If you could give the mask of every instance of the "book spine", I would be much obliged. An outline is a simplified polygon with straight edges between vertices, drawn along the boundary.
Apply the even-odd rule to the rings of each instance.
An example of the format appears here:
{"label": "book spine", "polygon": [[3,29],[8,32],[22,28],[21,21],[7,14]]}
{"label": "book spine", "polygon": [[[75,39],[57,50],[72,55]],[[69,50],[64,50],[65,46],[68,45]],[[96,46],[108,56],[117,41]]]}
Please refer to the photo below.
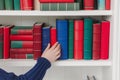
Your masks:
{"label": "book spine", "polygon": [[102,24],[101,29],[101,59],[108,59],[109,57],[109,41],[110,27],[110,22],[108,21],[102,21],[101,26]]}
{"label": "book spine", "polygon": [[10,58],[13,59],[33,59],[33,54],[22,54],[24,53],[19,54],[15,52],[16,53],[10,53]]}
{"label": "book spine", "polygon": [[3,28],[0,28],[0,59],[4,58],[3,57],[3,36],[4,36],[3,32]]}
{"label": "book spine", "polygon": [[73,59],[73,55],[74,47],[74,20],[69,20],[69,32],[68,30],[69,35],[68,44],[69,42],[68,46],[69,45],[68,47],[69,59]]}
{"label": "book spine", "polygon": [[94,10],[94,0],[84,0],[84,10]]}
{"label": "book spine", "polygon": [[98,0],[94,0],[94,9],[97,10],[98,10]]}
{"label": "book spine", "polygon": [[21,6],[21,10],[33,10],[33,2],[34,4],[33,0],[20,0]]}
{"label": "book spine", "polygon": [[74,3],[74,0],[38,0],[42,3]]}
{"label": "book spine", "polygon": [[100,59],[100,55],[101,45],[101,24],[100,23],[96,23],[94,24],[93,25],[93,52],[92,50],[93,54],[94,55],[92,55],[94,60]]}
{"label": "book spine", "polygon": [[50,33],[50,41],[52,47],[57,41],[57,39],[56,28],[51,28]]}
{"label": "book spine", "polygon": [[61,50],[62,48],[61,55],[60,59],[68,59],[68,21],[66,20],[58,20],[56,21],[57,33],[57,40],[61,45]]}
{"label": "book spine", "polygon": [[26,29],[24,30],[28,29],[32,29],[34,27],[32,26],[15,26],[11,29]]}
{"label": "book spine", "polygon": [[93,25],[93,20],[89,18],[85,18],[84,21],[84,59],[88,60],[92,59],[92,43],[93,39],[92,41],[93,37],[93,32],[92,34],[93,30],[93,27],[92,29]]}
{"label": "book spine", "polygon": [[9,52],[10,46],[10,28],[6,26],[5,28],[4,26],[4,48],[2,49],[4,49],[3,53],[4,51],[3,55],[4,59],[8,59],[9,58],[9,54],[10,50]]}
{"label": "book spine", "polygon": [[33,39],[33,35],[10,35],[10,40],[15,41],[32,41]]}
{"label": "book spine", "polygon": [[75,2],[79,3],[79,6],[80,10],[83,10],[84,8],[83,4],[85,4],[83,2],[85,1],[83,0],[75,0]]}
{"label": "book spine", "polygon": [[74,59],[83,59],[83,42],[84,28],[84,21],[82,20],[75,20],[74,25]]}
{"label": "book spine", "polygon": [[11,41],[11,48],[33,48],[33,41]]}
{"label": "book spine", "polygon": [[43,27],[42,30],[42,53],[44,51],[48,44],[49,42],[50,44],[50,27]]}
{"label": "book spine", "polygon": [[0,0],[0,10],[4,10],[5,8],[5,0]]}
{"label": "book spine", "polygon": [[42,48],[41,49],[42,43],[42,38],[41,40],[42,36],[42,26],[44,25],[40,24],[36,24],[38,23],[34,24],[33,31],[33,46],[34,58],[35,60],[39,58],[41,56],[42,52],[41,50]]}
{"label": "book spine", "polygon": [[21,54],[32,54],[33,53],[33,49],[31,48],[32,49],[24,48],[20,48],[16,49],[12,48],[10,49],[10,53],[14,53]]}
{"label": "book spine", "polygon": [[98,10],[105,10],[105,0],[98,0]]}
{"label": "book spine", "polygon": [[110,10],[111,8],[111,0],[106,0],[105,3],[105,8],[106,10]]}
{"label": "book spine", "polygon": [[5,9],[8,10],[14,10],[13,4],[14,6],[13,1],[14,0],[5,0]]}
{"label": "book spine", "polygon": [[14,0],[14,10],[20,10],[20,0]]}
{"label": "book spine", "polygon": [[24,35],[32,35],[33,31],[32,33],[32,30],[28,29],[29,30],[25,29],[11,29],[11,34]]}
{"label": "book spine", "polygon": [[39,0],[34,0],[34,10],[39,10],[40,12],[40,4]]}

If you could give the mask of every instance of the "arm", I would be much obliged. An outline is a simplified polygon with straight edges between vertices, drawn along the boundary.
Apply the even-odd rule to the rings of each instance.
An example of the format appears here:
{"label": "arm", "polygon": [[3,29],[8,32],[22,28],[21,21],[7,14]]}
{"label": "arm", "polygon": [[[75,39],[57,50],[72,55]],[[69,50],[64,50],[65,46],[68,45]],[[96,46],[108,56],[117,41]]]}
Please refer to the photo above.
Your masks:
{"label": "arm", "polygon": [[52,62],[56,61],[60,56],[60,46],[57,42],[53,47],[50,48],[50,44],[49,44],[43,53],[42,57],[40,58],[38,58],[37,63],[33,68],[23,75],[17,76],[13,73],[8,73],[5,71],[1,69],[0,70],[0,80],[42,80],[48,68],[50,68]]}

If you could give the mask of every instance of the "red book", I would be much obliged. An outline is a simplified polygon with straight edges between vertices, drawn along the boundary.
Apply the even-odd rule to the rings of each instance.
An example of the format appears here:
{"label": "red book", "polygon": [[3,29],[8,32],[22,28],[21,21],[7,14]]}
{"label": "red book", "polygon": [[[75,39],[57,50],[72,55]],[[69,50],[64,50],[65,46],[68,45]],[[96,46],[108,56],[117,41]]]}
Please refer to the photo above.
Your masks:
{"label": "red book", "polygon": [[111,0],[106,0],[105,3],[105,8],[106,10],[110,10],[111,6]]}
{"label": "red book", "polygon": [[84,33],[84,21],[82,20],[75,20],[74,23],[74,59],[83,59],[83,42],[84,40],[83,41],[84,35],[83,37]]}
{"label": "red book", "polygon": [[42,43],[42,38],[41,40],[42,36],[42,33],[41,35],[42,31],[42,28],[43,24],[39,23],[35,23],[33,29],[33,48],[34,58],[35,60],[40,57],[42,53],[41,51],[42,47],[41,49]]}
{"label": "red book", "polygon": [[109,53],[109,41],[110,27],[110,22],[108,21],[102,21],[101,25],[102,23],[101,28],[101,59],[108,59]]}
{"label": "red book", "polygon": [[34,2],[33,4],[34,0],[20,0],[21,11],[22,10],[33,10],[33,6]]}
{"label": "red book", "polygon": [[22,54],[12,53],[11,55],[10,53],[10,58],[15,59],[33,59],[33,54]]}
{"label": "red book", "polygon": [[8,59],[9,58],[9,54],[10,50],[9,52],[10,48],[10,29],[14,26],[5,26],[4,29],[4,45],[3,43],[4,48],[3,46],[4,50],[2,51],[4,51],[3,56],[4,59]]}
{"label": "red book", "polygon": [[39,0],[41,4],[42,3],[73,3],[75,1],[73,0]]}
{"label": "red book", "polygon": [[15,40],[18,41],[32,41],[33,39],[33,35],[10,35],[10,40],[15,41]]}
{"label": "red book", "polygon": [[11,29],[11,34],[18,35],[32,35],[32,28],[31,30],[29,29],[25,30],[25,29],[20,30],[22,29],[17,30],[19,29]]}
{"label": "red book", "polygon": [[94,0],[84,0],[84,10],[94,10]]}
{"label": "red book", "polygon": [[10,49],[10,53],[13,54],[11,53],[23,54],[32,54],[33,53],[33,49],[32,48],[30,49],[20,48],[18,49]]}
{"label": "red book", "polygon": [[101,43],[101,24],[100,23],[97,23],[93,24],[93,55],[92,56],[94,60],[100,59],[100,55]]}
{"label": "red book", "polygon": [[56,35],[57,37],[56,32],[56,28],[51,28],[50,32],[51,36],[50,35],[51,41],[51,46],[52,46],[56,43],[57,39]]}

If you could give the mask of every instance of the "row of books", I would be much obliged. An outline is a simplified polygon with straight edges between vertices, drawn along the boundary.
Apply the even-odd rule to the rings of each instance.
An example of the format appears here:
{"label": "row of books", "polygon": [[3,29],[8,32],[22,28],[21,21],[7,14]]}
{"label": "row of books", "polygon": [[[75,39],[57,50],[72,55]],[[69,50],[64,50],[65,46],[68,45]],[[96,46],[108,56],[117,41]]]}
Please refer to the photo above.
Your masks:
{"label": "row of books", "polygon": [[47,25],[43,24],[35,23],[34,26],[1,26],[0,29],[0,57],[6,59],[10,58],[21,59],[29,59],[33,58],[36,59],[41,56],[42,52],[44,51],[48,44],[49,43],[51,43],[51,46],[55,44],[54,43],[58,41],[61,45],[61,55],[60,59],[78,59],[76,60],[83,59],[88,60],[95,59],[93,60],[102,59],[108,59],[109,57],[109,38],[110,26],[110,22],[108,21],[94,21],[93,19],[89,18],[83,18],[85,19],[73,20],[56,20],[56,28],[54,28],[50,26],[44,27]]}
{"label": "row of books", "polygon": [[34,10],[49,11],[68,11],[83,10],[109,10],[111,9],[111,5],[109,4],[111,4],[111,0],[0,0],[0,10]]}

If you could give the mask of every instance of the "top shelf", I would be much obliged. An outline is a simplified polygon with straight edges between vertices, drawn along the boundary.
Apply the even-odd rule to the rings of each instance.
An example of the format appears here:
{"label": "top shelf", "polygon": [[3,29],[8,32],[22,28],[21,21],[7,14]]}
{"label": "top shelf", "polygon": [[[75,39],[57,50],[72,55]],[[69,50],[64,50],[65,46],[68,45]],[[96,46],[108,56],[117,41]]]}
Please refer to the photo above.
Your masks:
{"label": "top shelf", "polygon": [[0,16],[111,16],[112,14],[112,10],[96,10],[82,11],[84,10],[78,11],[17,11],[3,10],[4,11],[0,11]]}

